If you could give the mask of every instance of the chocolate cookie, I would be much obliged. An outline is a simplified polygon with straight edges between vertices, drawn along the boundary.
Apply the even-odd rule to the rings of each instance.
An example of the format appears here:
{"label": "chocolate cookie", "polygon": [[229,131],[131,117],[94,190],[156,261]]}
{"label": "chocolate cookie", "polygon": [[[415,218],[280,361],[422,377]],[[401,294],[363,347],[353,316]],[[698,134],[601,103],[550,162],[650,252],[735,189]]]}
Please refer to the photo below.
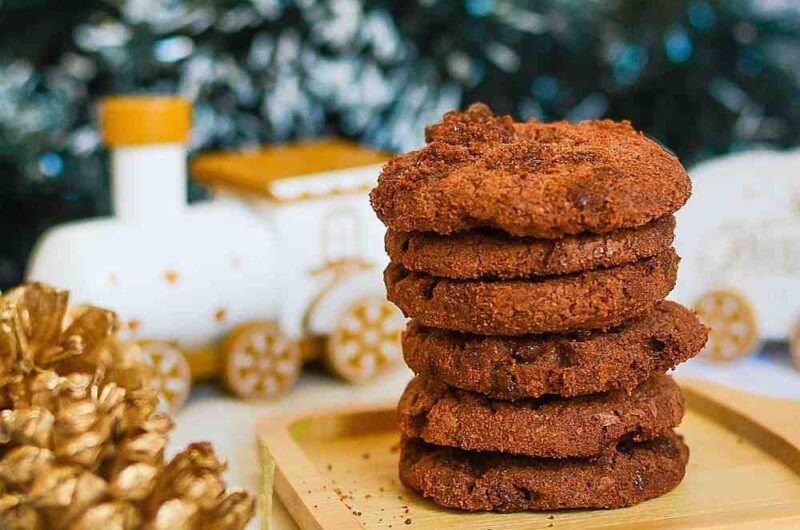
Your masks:
{"label": "chocolate cookie", "polygon": [[430,378],[417,377],[410,382],[401,398],[398,409],[401,434],[409,438],[421,438],[428,443],[478,451],[495,451],[529,456],[553,458],[597,456],[614,448],[623,438],[638,442],[659,437],[679,424],[684,414],[684,402],[680,389],[670,376],[656,374],[629,393],[622,390],[567,399],[551,395],[514,401],[499,401],[473,392],[457,389]]}
{"label": "chocolate cookie", "polygon": [[448,112],[441,123],[427,128],[425,148],[396,157],[384,167],[377,186],[371,193],[371,202],[378,216],[388,227],[401,232],[418,231],[448,234],[477,227],[493,227],[513,235],[552,238],[583,232],[607,233],[618,229],[640,226],[676,211],[685,203],[691,192],[689,177],[677,158],[625,122],[599,121],[541,123],[534,121],[515,124],[509,116],[495,117],[485,105],[475,104],[465,112]]}
{"label": "chocolate cookie", "polygon": [[677,434],[671,432],[663,437],[636,444],[624,443],[611,453],[595,459],[545,459],[495,453],[479,453],[431,445],[417,439],[402,439],[400,454],[400,479],[403,484],[442,506],[471,511],[490,511],[507,512],[527,510],[547,510],[571,508],[617,508],[629,506],[666,493],[675,488],[683,478],[690,451]]}
{"label": "chocolate cookie", "polygon": [[523,278],[533,276],[560,275],[589,270],[616,266],[653,256],[669,248],[674,238],[675,218],[669,215],[637,228],[622,229],[608,234],[593,234],[587,233],[555,239],[518,238],[494,229],[477,229],[444,236],[430,232],[398,232],[388,229],[385,240],[386,249],[391,259],[409,270],[452,279],[501,278]]}
{"label": "chocolate cookie", "polygon": [[674,302],[662,301],[639,316],[607,332],[589,332],[560,335],[531,335],[519,337],[496,337],[464,334],[424,327],[412,320],[403,335],[403,351],[406,363],[417,374],[434,377],[452,386],[485,394],[498,399],[513,399],[554,394],[566,397],[620,389],[631,390],[654,373],[664,372],[696,355],[705,346],[708,330],[690,310]]}
{"label": "chocolate cookie", "polygon": [[531,281],[519,280],[473,281],[452,280],[408,271],[398,264],[389,264],[384,275],[388,297],[408,316],[413,318],[423,325],[437,328],[491,335],[515,335],[609,328],[641,313],[666,296],[674,286],[679,259],[674,250],[670,249],[653,257],[617,267]]}

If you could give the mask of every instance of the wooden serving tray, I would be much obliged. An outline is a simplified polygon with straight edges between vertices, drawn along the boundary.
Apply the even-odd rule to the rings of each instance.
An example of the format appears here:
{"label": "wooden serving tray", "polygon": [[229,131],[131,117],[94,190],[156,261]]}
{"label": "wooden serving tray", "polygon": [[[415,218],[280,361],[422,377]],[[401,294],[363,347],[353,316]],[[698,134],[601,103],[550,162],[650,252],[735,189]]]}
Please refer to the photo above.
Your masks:
{"label": "wooden serving tray", "polygon": [[680,429],[692,451],[686,479],[674,492],[623,510],[572,510],[507,514],[469,513],[444,509],[404,488],[397,479],[398,439],[394,404],[368,409],[333,410],[265,418],[256,425],[263,458],[262,522],[265,530],[269,529],[273,489],[301,528],[310,530],[401,529],[462,530],[561,529],[580,530],[685,529],[800,530],[800,402],[753,396],[709,382],[683,378],[679,380],[687,399],[688,411]]}

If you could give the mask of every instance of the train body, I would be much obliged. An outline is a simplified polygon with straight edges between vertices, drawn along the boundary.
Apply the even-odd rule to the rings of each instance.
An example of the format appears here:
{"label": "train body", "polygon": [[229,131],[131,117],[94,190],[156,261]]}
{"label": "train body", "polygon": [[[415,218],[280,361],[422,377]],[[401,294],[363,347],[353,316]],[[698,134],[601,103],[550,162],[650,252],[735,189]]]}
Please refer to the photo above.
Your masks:
{"label": "train body", "polygon": [[672,296],[696,309],[711,330],[707,354],[717,359],[734,359],[747,354],[762,340],[790,340],[797,349],[800,330],[800,176],[800,150],[786,152],[754,151],[711,160],[692,168],[693,196],[684,209],[679,211],[676,248],[682,260],[678,283]]}
{"label": "train body", "polygon": [[213,189],[214,200],[190,206],[186,202],[186,153],[181,143],[112,146],[112,182],[115,217],[68,223],[51,229],[39,240],[28,266],[27,279],[69,288],[74,302],[101,305],[117,311],[122,322],[121,339],[138,343],[159,374],[156,385],[164,401],[176,409],[186,397],[190,379],[220,376],[234,393],[245,398],[278,396],[292,387],[305,360],[322,357],[335,373],[351,381],[365,381],[399,360],[399,337],[405,318],[386,301],[381,275],[386,260],[383,245],[384,230],[369,207],[368,192],[374,185],[385,155],[337,140],[256,150],[202,155],[192,163],[192,174]]}

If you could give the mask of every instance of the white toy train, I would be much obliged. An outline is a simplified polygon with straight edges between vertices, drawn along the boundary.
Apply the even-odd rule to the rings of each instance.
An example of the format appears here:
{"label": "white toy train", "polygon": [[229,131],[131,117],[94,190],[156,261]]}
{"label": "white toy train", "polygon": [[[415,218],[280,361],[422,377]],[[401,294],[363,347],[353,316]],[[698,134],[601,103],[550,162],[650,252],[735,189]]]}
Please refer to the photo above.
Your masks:
{"label": "white toy train", "polygon": [[694,307],[711,330],[705,354],[724,361],[747,355],[760,340],[789,340],[796,362],[800,362],[800,150],[786,152],[758,151],[732,155],[709,161],[692,168],[693,195],[686,207],[679,211],[676,247],[682,259],[678,283],[673,295],[679,300]]}
{"label": "white toy train", "polygon": [[202,156],[192,167],[195,177],[217,189],[215,200],[192,207],[186,206],[186,142],[190,129],[190,104],[178,98],[124,97],[105,100],[101,108],[104,141],[112,148],[112,199],[115,218],[68,223],[50,230],[39,242],[29,264],[28,281],[42,281],[70,289],[75,302],[102,305],[118,312],[123,323],[121,338],[136,341],[159,375],[156,384],[165,405],[176,410],[187,396],[191,379],[220,375],[234,393],[245,398],[269,398],[290,390],[307,359],[322,358],[335,373],[350,381],[368,380],[400,359],[399,338],[405,319],[386,299],[380,272],[386,260],[383,248],[383,229],[369,207],[367,193],[374,185],[385,155],[333,141],[260,151]]}

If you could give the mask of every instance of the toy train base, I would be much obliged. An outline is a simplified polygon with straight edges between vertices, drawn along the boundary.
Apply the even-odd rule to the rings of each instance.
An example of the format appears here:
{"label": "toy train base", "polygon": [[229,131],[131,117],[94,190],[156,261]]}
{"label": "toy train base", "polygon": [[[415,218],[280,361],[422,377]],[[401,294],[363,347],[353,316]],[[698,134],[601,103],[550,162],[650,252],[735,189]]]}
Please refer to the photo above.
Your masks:
{"label": "toy train base", "polygon": [[275,321],[252,321],[239,324],[226,335],[217,347],[183,350],[174,342],[159,340],[137,340],[145,359],[155,372],[154,386],[166,408],[174,411],[180,409],[188,396],[193,381],[220,378],[228,390],[242,399],[272,399],[285,394],[292,389],[305,363],[320,359],[330,372],[351,383],[361,383],[370,380],[398,362],[400,358],[399,345],[404,319],[395,308],[383,298],[373,296],[355,300],[342,316],[340,323],[329,336],[309,336],[296,340],[283,334]]}

